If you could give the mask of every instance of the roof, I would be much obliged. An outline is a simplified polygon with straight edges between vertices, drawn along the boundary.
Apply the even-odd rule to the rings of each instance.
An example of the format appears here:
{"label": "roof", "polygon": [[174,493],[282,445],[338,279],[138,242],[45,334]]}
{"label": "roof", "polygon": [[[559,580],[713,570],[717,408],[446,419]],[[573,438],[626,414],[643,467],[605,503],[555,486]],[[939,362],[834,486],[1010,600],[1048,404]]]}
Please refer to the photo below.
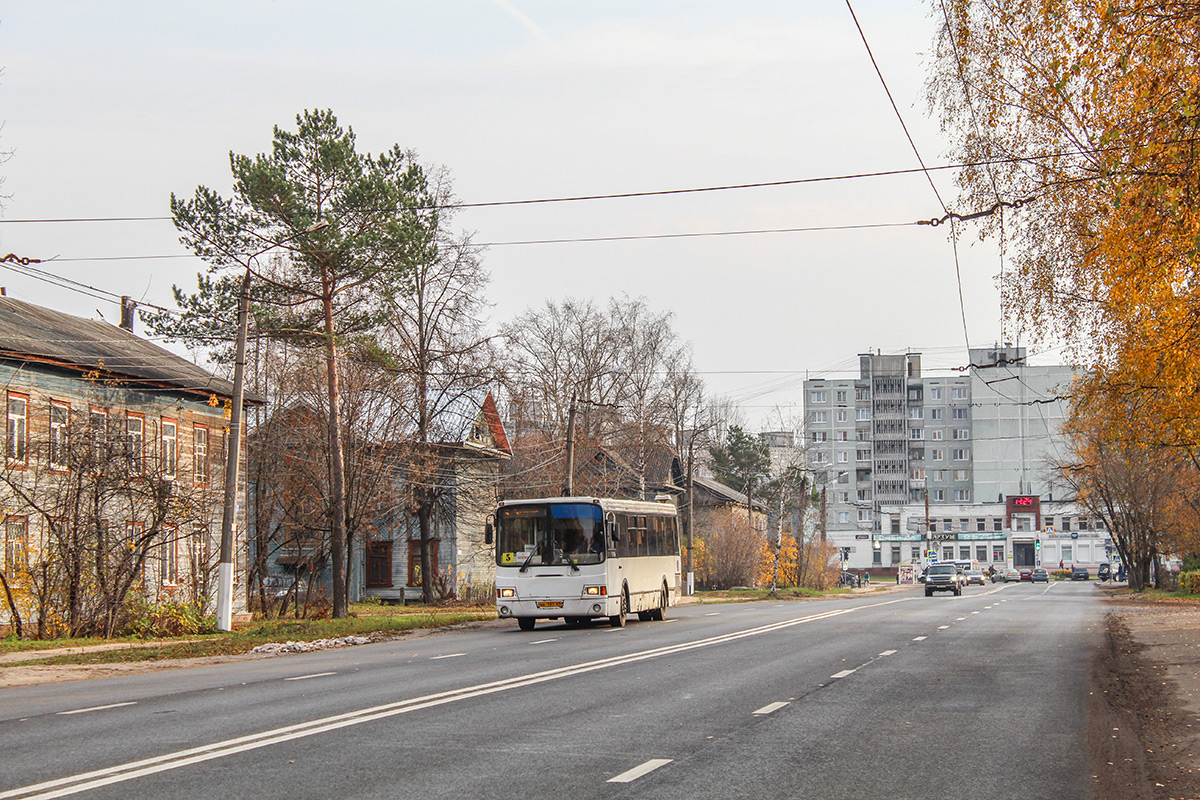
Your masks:
{"label": "roof", "polygon": [[[745,506],[750,502],[746,495],[716,480],[702,477],[698,475],[693,475],[692,480],[695,485],[704,489],[724,502]],[[766,506],[755,498],[753,504],[756,510],[766,511]]]}
{"label": "roof", "polygon": [[[234,385],[195,364],[122,328],[103,322],[89,320],[0,295],[0,361],[32,362],[79,372],[99,371],[105,378],[126,380],[137,383],[148,389],[167,389],[205,396],[232,397]],[[262,403],[261,398],[247,394],[246,403]]]}

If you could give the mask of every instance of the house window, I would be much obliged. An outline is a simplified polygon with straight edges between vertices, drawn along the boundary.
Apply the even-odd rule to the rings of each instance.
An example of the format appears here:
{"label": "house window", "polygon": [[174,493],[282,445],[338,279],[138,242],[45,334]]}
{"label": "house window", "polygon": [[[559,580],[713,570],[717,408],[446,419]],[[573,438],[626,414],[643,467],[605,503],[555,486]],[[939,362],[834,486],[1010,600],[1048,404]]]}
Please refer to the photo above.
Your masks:
{"label": "house window", "polygon": [[976,532],[986,532],[986,518],[978,518],[976,521]]}
{"label": "house window", "polygon": [[941,449],[935,449],[937,448],[927,451],[930,453],[929,460],[934,461],[940,461],[944,460],[944,451]]}
{"label": "house window", "polygon": [[901,547],[898,545],[892,545],[891,550],[891,564],[894,565],[899,564],[901,557]]}
{"label": "house window", "polygon": [[959,558],[962,560],[971,560],[971,549],[969,545],[967,546],[960,546],[959,551]]}
{"label": "house window", "polygon": [[28,397],[9,393],[8,399],[7,457],[10,464],[25,464],[27,456],[28,429],[27,425]]}
{"label": "house window", "polygon": [[1072,562],[1074,559],[1073,549],[1072,545],[1064,544],[1063,543],[1062,548],[1061,560],[1065,562]]}
{"label": "house window", "polygon": [[138,475],[143,471],[144,447],[144,418],[140,415],[127,415],[126,422],[127,444],[127,453],[131,472]]}
{"label": "house window", "polygon": [[52,403],[50,409],[50,449],[49,456],[50,468],[58,470],[67,470],[69,463],[69,420],[70,410],[68,405]]}
{"label": "house window", "polygon": [[976,560],[984,563],[987,559],[987,545],[976,545]]}
{"label": "house window", "polygon": [[856,421],[871,421],[871,410],[868,408],[855,408],[855,417]]}
{"label": "house window", "polygon": [[835,401],[841,403],[847,402],[847,392],[844,390],[838,390],[835,394]]}
{"label": "house window", "polygon": [[824,431],[813,431],[811,434],[812,442],[824,442],[828,440],[828,432]]}
{"label": "house window", "polygon": [[843,511],[838,513],[838,522],[844,524],[849,523],[849,512]]}
{"label": "house window", "polygon": [[922,407],[910,407],[909,409],[908,418],[914,420],[918,420],[922,419]]}
{"label": "house window", "polygon": [[838,410],[836,413],[836,421],[840,423],[848,422],[848,410]]}
{"label": "house window", "polygon": [[1000,544],[992,545],[992,560],[995,562],[1001,562],[1005,561],[1005,546]]}
{"label": "house window", "polygon": [[931,408],[930,411],[930,420],[941,420],[943,417],[943,409],[939,408]]}
{"label": "house window", "polygon": [[945,500],[945,489],[933,489],[931,495],[932,500],[940,502]]}
{"label": "house window", "polygon": [[825,391],[812,391],[810,394],[810,402],[815,403],[824,403],[828,402],[828,393]]}
{"label": "house window", "polygon": [[942,560],[948,561],[953,560],[953,546],[944,546],[942,550]]}
{"label": "house window", "polygon": [[969,409],[965,408],[954,408],[952,411],[952,418],[956,420],[964,420],[969,418]]}
{"label": "house window", "polygon": [[178,439],[177,421],[164,418],[161,421],[161,431],[162,471],[165,478],[172,479],[176,478],[178,456],[177,437]]}
{"label": "house window", "polygon": [[914,563],[919,563],[921,559],[921,546],[911,546],[911,561]]}
{"label": "house window", "polygon": [[209,432],[207,427],[195,426],[193,437],[193,464],[194,482],[201,486],[207,486],[209,481],[208,437]]}
{"label": "house window", "polygon": [[837,456],[837,463],[848,463],[848,451],[838,451]]}
{"label": "house window", "polygon": [[7,574],[13,575],[27,568],[28,526],[27,517],[9,516],[5,522],[4,566]]}
{"label": "house window", "polygon": [[813,423],[828,423],[828,411],[815,411],[811,414]]}
{"label": "house window", "polygon": [[967,389],[964,387],[957,387],[952,388],[951,399],[967,399]]}
{"label": "house window", "polygon": [[89,435],[91,439],[93,462],[93,471],[98,474],[106,467],[107,428],[107,410],[92,407],[89,411]]}
{"label": "house window", "polygon": [[954,489],[954,500],[960,502],[970,502],[971,498],[971,491],[968,489]]}
{"label": "house window", "polygon": [[953,470],[953,479],[956,481],[963,481],[970,480],[970,470],[964,469]]}
{"label": "house window", "polygon": [[873,511],[870,509],[858,509],[858,522],[868,522],[873,520]]}
{"label": "house window", "polygon": [[941,429],[932,429],[931,432],[931,437],[930,437],[932,441],[939,441],[943,440],[944,436],[944,431]]}
{"label": "house window", "polygon": [[[408,567],[408,586],[421,586],[421,562],[422,542],[418,540],[409,540],[408,545],[409,562]],[[430,567],[435,576],[438,572],[438,540],[433,538],[430,542]]]}
{"label": "house window", "polygon": [[931,471],[931,479],[934,481],[945,481],[945,470],[936,469]]}
{"label": "house window", "polygon": [[845,430],[835,432],[835,437],[837,441],[843,441],[841,442],[849,441],[849,432]]}
{"label": "house window", "polygon": [[371,588],[385,588],[393,586],[392,575],[392,549],[393,545],[391,541],[377,541],[368,543],[367,550],[367,562],[366,587]]}
{"label": "house window", "polygon": [[954,429],[952,437],[955,440],[966,440],[970,439],[970,429]]}
{"label": "house window", "polygon": [[953,449],[952,454],[954,461],[965,461],[970,459],[970,451],[967,449]]}
{"label": "house window", "polygon": [[912,467],[910,470],[910,480],[924,480],[926,475],[925,468],[921,467]]}
{"label": "house window", "polygon": [[856,388],[855,393],[856,401],[870,401],[870,393],[869,389],[865,388]]}
{"label": "house window", "polygon": [[176,531],[169,528],[164,531],[164,540],[159,544],[160,577],[162,584],[173,585],[178,582],[178,547]]}
{"label": "house window", "polygon": [[931,399],[939,400],[942,399],[942,388],[930,388],[930,395]]}

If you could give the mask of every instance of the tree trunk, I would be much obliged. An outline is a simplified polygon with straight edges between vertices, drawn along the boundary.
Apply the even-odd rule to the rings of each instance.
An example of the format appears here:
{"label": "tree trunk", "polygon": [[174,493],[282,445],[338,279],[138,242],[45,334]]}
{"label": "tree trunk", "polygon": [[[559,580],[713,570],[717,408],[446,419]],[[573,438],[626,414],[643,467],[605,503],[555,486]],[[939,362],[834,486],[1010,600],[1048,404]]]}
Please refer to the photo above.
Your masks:
{"label": "tree trunk", "polygon": [[8,606],[9,607],[14,626],[15,633],[18,639],[23,638],[23,629],[22,620],[4,572],[0,570],[0,583],[4,590]]}
{"label": "tree trunk", "polygon": [[331,541],[330,545],[332,560],[332,614],[334,618],[346,617],[348,610],[347,605],[345,543],[345,476],[341,424],[340,396],[337,363],[337,348],[334,329],[331,287],[326,279],[323,293],[326,343],[326,366],[329,409],[329,436],[331,484]]}

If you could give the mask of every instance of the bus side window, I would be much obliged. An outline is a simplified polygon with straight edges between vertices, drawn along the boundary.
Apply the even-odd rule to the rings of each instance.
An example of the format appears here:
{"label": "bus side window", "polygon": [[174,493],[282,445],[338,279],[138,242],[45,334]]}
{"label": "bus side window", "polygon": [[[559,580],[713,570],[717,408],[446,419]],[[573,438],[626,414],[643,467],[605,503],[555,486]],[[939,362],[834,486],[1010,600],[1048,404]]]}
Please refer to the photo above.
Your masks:
{"label": "bus side window", "polygon": [[618,539],[617,548],[617,556],[623,558],[629,556],[629,518],[627,514],[622,513],[617,516],[617,535]]}

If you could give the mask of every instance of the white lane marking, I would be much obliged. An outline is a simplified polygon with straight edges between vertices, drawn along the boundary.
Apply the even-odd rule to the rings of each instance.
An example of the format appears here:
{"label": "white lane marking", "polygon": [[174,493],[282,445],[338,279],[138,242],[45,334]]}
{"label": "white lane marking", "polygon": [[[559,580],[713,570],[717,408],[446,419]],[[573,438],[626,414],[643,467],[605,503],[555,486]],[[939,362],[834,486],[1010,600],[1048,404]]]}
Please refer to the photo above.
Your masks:
{"label": "white lane marking", "polygon": [[611,778],[606,782],[613,783],[629,783],[669,763],[671,763],[672,759],[660,759],[651,759],[638,766]]}
{"label": "white lane marking", "polygon": [[753,715],[766,715],[778,710],[788,705],[788,702],[774,702],[752,712]]}
{"label": "white lane marking", "polygon": [[314,674],[285,678],[284,681],[297,681],[320,677],[335,675],[337,672],[324,672]]}
{"label": "white lane marking", "polygon": [[557,641],[557,638],[549,638],[551,639],[546,639],[529,642],[530,645],[535,645]]}
{"label": "white lane marking", "polygon": [[857,668],[853,669],[843,670],[831,676],[831,678],[836,679],[843,678],[857,671]]}
{"label": "white lane marking", "polygon": [[944,630],[949,628],[950,626],[948,625],[938,626],[938,630]]}
{"label": "white lane marking", "polygon": [[912,641],[923,641],[927,639],[927,637],[925,636],[917,636],[919,637],[915,637]]}
{"label": "white lane marking", "polygon": [[884,651],[879,654],[880,657],[889,656],[896,653],[897,650],[892,649]]}
{"label": "white lane marking", "polygon": [[964,621],[968,618],[964,617],[959,617],[961,618],[956,618],[956,621]]}
{"label": "white lane marking", "polygon": [[105,705],[72,710],[57,712],[58,715],[72,715],[127,706],[136,705],[136,701],[123,702]]}
{"label": "white lane marking", "polygon": [[718,615],[721,613],[719,612],[709,612],[704,615],[706,616],[713,616]]}
{"label": "white lane marking", "polygon": [[905,602],[913,598],[897,599],[833,610],[688,642],[586,662],[365,708],[173,752],[0,792],[0,799],[49,800],[248,751],[416,711],[586,673],[739,640],[863,610]]}
{"label": "white lane marking", "polygon": [[979,611],[972,611],[971,614],[973,615],[978,614],[981,612]]}
{"label": "white lane marking", "polygon": [[661,622],[666,623],[672,623],[680,621],[676,618],[669,618],[671,619],[661,620]]}
{"label": "white lane marking", "polygon": [[451,654],[446,654],[433,657],[429,660],[437,660],[458,657],[465,656],[467,653],[453,653]]}

